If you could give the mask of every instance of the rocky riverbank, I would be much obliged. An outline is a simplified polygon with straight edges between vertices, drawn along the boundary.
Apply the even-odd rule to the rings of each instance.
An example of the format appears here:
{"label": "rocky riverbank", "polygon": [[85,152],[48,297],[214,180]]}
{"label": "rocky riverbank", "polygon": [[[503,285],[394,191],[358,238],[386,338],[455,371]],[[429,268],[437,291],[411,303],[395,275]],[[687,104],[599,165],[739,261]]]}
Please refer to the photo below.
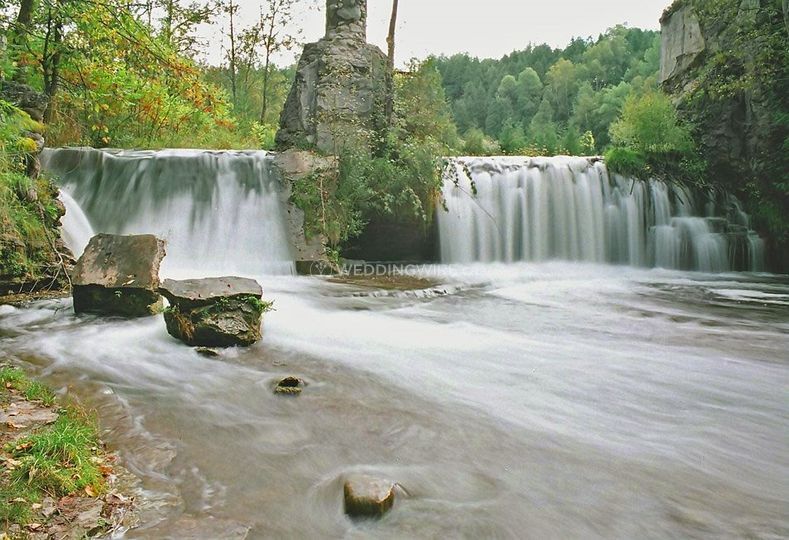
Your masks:
{"label": "rocky riverbank", "polygon": [[136,479],[117,462],[117,456],[106,449],[99,437],[95,421],[90,413],[73,404],[62,406],[49,388],[29,378],[19,368],[0,364],[0,532],[1,540],[19,539],[82,538],[108,535],[126,530],[134,525],[135,497],[129,492]]}

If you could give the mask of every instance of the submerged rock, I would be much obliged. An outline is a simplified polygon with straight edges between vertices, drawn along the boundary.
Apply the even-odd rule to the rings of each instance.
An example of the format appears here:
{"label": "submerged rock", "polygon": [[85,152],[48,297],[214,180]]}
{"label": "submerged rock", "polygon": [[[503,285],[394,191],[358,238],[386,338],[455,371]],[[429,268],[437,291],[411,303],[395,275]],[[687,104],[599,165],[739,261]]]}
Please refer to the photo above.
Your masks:
{"label": "submerged rock", "polygon": [[168,333],[191,346],[214,347],[249,346],[261,339],[261,315],[270,308],[270,304],[262,301],[262,288],[255,280],[237,277],[223,277],[179,281],[166,279],[159,290],[168,299],[170,306],[164,312]]}
{"label": "submerged rock", "polygon": [[294,376],[290,376],[281,380],[276,386],[274,391],[278,394],[295,396],[301,394],[304,386],[304,381]]}
{"label": "submerged rock", "polygon": [[391,481],[366,475],[356,475],[346,480],[344,487],[344,503],[345,513],[352,517],[373,518],[380,517],[387,513],[393,506],[395,498],[395,484]]}
{"label": "submerged rock", "polygon": [[99,234],[92,238],[76,265],[71,276],[73,289],[74,309],[76,313],[93,313],[134,317],[147,316],[160,312],[162,307],[161,297],[158,291],[160,264],[166,253],[164,241],[152,235],[123,236],[106,234]]}

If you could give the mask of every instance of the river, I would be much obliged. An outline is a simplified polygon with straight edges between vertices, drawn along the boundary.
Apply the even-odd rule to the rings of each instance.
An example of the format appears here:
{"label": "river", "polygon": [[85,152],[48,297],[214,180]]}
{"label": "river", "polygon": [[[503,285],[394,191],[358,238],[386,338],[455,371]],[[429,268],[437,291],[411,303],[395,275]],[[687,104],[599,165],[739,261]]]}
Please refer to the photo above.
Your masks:
{"label": "river", "polygon": [[[318,278],[257,276],[277,310],[265,315],[263,341],[247,350],[227,350],[218,358],[206,358],[168,336],[161,316],[131,321],[73,315],[69,300],[43,301],[26,308],[0,307],[0,353],[27,367],[62,391],[97,409],[107,443],[141,479],[141,527],[127,532],[126,538],[308,538],[783,538],[789,535],[789,277],[764,274],[713,274],[566,262],[427,266],[420,271],[442,284],[430,292],[380,292]],[[358,470],[389,477],[401,485],[394,510],[380,521],[352,522],[342,512],[342,478]],[[284,375],[300,376],[309,383],[299,398],[276,396],[271,387]]]}

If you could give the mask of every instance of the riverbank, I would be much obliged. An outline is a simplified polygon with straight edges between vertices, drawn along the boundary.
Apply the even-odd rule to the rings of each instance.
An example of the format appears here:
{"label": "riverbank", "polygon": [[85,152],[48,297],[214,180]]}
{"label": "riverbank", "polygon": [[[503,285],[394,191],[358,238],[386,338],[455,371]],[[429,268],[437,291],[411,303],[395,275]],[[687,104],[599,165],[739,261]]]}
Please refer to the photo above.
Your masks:
{"label": "riverbank", "polygon": [[54,299],[63,298],[67,298],[71,293],[69,289],[59,287],[52,289],[42,289],[30,291],[23,289],[19,289],[17,293],[13,287],[4,287],[0,284],[0,305],[10,305],[15,307],[19,307],[33,301]]}
{"label": "riverbank", "polygon": [[129,494],[127,487],[130,474],[117,463],[117,455],[107,451],[99,437],[97,424],[91,413],[74,404],[60,405],[51,389],[27,377],[21,369],[7,364],[0,364],[0,503],[0,539],[82,538],[110,534],[127,529],[134,524],[134,496]]}

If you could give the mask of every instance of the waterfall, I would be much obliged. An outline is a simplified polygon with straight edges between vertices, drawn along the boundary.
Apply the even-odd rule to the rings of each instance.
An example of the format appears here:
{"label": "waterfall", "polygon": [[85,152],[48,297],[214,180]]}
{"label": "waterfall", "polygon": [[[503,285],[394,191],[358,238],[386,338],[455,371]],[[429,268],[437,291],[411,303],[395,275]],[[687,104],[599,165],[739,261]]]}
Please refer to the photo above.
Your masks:
{"label": "waterfall", "polygon": [[445,208],[437,210],[442,262],[451,263],[505,261],[542,261],[552,259],[647,266],[710,272],[737,270],[763,271],[764,243],[749,227],[748,218],[735,198],[728,196],[721,202],[710,196],[700,197],[689,189],[655,180],[642,181],[609,174],[602,161],[588,158],[559,156],[550,158],[499,157],[495,158],[458,158],[451,163],[445,177],[442,195]]}
{"label": "waterfall", "polygon": [[271,159],[263,152],[230,152],[187,150],[141,151],[109,151],[86,148],[46,149],[42,156],[42,167],[57,179],[67,211],[62,223],[64,242],[79,256],[92,235],[99,232],[119,234],[155,234],[167,241],[167,256],[163,263],[163,274],[168,275],[184,275],[292,273],[293,267],[279,180],[271,170]]}

